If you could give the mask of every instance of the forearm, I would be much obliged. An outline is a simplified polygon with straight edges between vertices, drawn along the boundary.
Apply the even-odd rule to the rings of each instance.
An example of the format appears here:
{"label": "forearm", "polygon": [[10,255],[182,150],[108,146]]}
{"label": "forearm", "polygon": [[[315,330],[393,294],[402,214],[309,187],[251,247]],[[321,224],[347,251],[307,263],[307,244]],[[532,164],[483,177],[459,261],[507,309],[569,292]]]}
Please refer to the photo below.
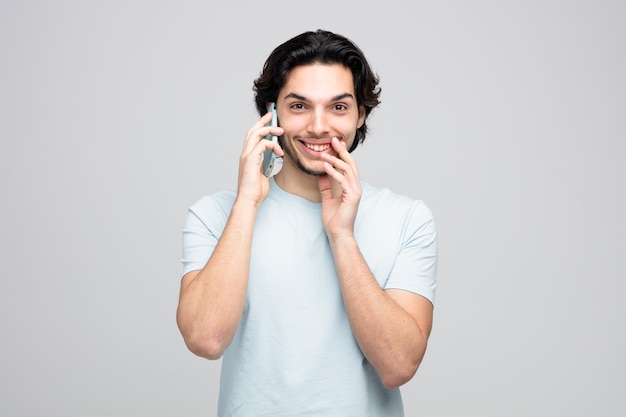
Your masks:
{"label": "forearm", "polygon": [[177,323],[189,349],[196,354],[211,359],[218,359],[232,340],[239,324],[245,302],[249,274],[250,252],[256,212],[256,208],[252,205],[235,202],[221,237],[212,255],[204,268],[194,275],[183,279],[177,315]]}
{"label": "forearm", "polygon": [[344,302],[354,335],[365,356],[377,372],[386,386],[395,387],[402,385],[413,377],[423,357],[427,342],[427,330],[421,328],[409,313],[395,301],[380,287],[359,250],[357,242],[351,237],[342,237],[331,242]]}

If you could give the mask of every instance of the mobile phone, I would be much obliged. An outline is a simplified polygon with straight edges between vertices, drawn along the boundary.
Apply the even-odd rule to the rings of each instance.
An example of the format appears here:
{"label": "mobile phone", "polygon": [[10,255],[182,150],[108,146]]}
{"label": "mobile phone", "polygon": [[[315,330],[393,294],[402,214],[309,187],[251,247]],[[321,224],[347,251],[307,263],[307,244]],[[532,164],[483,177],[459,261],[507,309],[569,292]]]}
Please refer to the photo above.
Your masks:
{"label": "mobile phone", "polygon": [[[283,162],[282,158],[277,156],[271,148],[263,152],[262,167],[262,172],[266,177],[270,177],[277,174],[282,167]],[[268,111],[272,113],[272,118],[270,122],[266,126],[278,126],[278,121],[275,103],[271,102]],[[264,138],[273,142],[278,142],[278,137],[275,135],[269,134]]]}

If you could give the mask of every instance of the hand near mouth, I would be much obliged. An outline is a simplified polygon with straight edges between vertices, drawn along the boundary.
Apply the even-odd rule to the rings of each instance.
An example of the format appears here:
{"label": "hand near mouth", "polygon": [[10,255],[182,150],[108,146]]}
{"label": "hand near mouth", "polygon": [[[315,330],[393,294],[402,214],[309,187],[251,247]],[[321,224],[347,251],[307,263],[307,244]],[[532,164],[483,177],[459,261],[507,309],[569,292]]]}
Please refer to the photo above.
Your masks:
{"label": "hand near mouth", "polygon": [[337,156],[326,153],[321,154],[321,158],[324,162],[324,170],[328,174],[319,178],[319,185],[322,201],[322,221],[331,242],[336,238],[345,237],[353,237],[354,224],[362,192],[356,163],[350,154],[344,141],[333,136],[331,144]]}

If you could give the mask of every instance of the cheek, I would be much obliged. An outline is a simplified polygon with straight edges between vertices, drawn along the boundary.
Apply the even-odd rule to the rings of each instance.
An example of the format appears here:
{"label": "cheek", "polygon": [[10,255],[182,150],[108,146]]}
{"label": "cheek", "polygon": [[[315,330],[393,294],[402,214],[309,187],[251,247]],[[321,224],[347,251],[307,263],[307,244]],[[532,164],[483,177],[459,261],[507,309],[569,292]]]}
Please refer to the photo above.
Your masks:
{"label": "cheek", "polygon": [[302,129],[306,127],[306,122],[305,118],[301,117],[293,116],[295,115],[291,114],[286,117],[282,119],[279,119],[279,126],[285,129],[285,134],[289,135],[292,133],[301,131]]}
{"label": "cheek", "polygon": [[346,140],[353,140],[356,135],[356,130],[362,125],[358,124],[355,124],[355,120],[351,120],[348,122],[349,121],[343,122],[341,126],[337,126],[339,131],[340,131]]}

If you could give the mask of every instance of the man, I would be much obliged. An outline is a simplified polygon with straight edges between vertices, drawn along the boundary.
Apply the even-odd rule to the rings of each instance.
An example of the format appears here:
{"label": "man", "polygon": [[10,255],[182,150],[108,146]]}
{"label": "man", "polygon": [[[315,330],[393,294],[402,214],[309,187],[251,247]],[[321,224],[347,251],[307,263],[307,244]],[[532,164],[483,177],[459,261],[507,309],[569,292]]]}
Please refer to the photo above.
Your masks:
{"label": "man", "polygon": [[[378,80],[358,47],[340,35],[320,30],[301,34],[274,49],[254,85],[257,109],[262,117],[248,130],[240,160],[237,192],[219,192],[200,200],[190,208],[183,232],[183,273],[177,321],[189,350],[207,359],[223,358],[218,415],[223,416],[403,416],[399,387],[412,378],[422,360],[431,329],[437,258],[436,233],[432,216],[425,203],[372,187],[361,181],[351,152],[365,139],[367,115],[379,104]],[[284,160],[281,172],[269,178],[261,173],[262,154],[269,148]],[[280,127],[267,126],[272,117],[267,111],[270,102],[275,102]],[[390,141],[390,155],[399,151],[399,144]],[[278,144],[264,138],[269,134],[280,136]]]}

